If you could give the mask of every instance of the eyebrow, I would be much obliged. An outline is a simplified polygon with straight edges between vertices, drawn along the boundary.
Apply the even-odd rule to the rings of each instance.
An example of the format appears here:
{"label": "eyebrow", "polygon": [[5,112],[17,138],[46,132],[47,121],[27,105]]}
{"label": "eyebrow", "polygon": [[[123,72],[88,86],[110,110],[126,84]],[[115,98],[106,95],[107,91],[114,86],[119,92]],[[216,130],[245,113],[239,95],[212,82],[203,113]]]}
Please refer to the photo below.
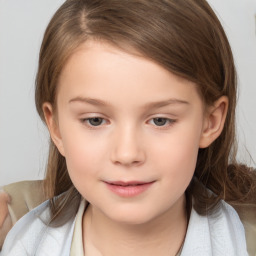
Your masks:
{"label": "eyebrow", "polygon": [[[143,107],[144,108],[158,108],[163,107],[169,105],[173,105],[180,104],[189,105],[189,102],[184,100],[173,98],[170,99],[161,101],[159,101],[146,103]],[[83,97],[75,97],[68,102],[70,103],[79,102],[83,103],[87,103],[96,106],[101,106],[106,107],[111,105],[111,104],[105,101],[99,99]]]}

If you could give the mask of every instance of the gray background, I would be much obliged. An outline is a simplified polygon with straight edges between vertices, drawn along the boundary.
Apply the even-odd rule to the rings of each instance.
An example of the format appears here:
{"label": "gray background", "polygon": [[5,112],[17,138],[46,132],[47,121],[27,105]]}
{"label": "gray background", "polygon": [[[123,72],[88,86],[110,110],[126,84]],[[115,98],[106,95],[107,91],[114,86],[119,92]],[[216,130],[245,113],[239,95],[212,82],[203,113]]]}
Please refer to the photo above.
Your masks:
{"label": "gray background", "polygon": [[[34,104],[34,82],[36,74],[39,49],[43,34],[50,18],[64,0],[0,0],[0,186],[12,182],[23,180],[43,178],[47,154],[48,137],[46,129],[42,124],[37,115]],[[239,84],[239,99],[237,117],[237,122],[239,142],[239,159],[252,166],[256,165],[250,160],[249,152],[256,161],[256,103],[255,99],[256,91],[256,0],[209,0],[209,3],[213,6],[221,20],[229,38],[234,54],[238,72]]]}

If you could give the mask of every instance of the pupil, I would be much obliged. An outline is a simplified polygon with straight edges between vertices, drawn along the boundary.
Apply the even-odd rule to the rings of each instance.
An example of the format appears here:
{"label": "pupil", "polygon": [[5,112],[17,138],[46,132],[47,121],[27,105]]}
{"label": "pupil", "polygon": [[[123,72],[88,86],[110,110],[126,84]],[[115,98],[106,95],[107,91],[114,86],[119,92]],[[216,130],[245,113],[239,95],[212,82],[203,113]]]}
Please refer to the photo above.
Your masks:
{"label": "pupil", "polygon": [[99,118],[95,117],[97,118],[91,118],[89,119],[89,123],[93,126],[97,126],[101,124],[103,120],[101,119],[103,118]]}
{"label": "pupil", "polygon": [[154,121],[155,125],[160,126],[161,126],[165,125],[167,120],[164,118],[154,118]]}

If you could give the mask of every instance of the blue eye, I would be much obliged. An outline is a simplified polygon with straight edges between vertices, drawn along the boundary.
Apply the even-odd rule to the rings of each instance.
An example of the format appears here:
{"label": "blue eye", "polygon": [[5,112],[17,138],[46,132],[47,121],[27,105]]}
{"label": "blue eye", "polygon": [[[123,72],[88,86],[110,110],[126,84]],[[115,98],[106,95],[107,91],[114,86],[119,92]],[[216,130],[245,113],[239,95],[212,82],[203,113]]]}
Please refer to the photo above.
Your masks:
{"label": "blue eye", "polygon": [[166,126],[173,124],[176,121],[171,119],[161,117],[157,117],[150,120],[151,125],[152,124],[159,127]]}
{"label": "blue eye", "polygon": [[154,124],[158,126],[162,126],[167,125],[165,124],[169,121],[168,120],[167,118],[163,118],[159,117],[160,118],[153,118],[153,120]]}
{"label": "blue eye", "polygon": [[104,121],[104,119],[99,117],[95,117],[91,118],[88,118],[83,121],[87,121],[85,122],[89,123],[89,125],[94,126],[100,126]]}

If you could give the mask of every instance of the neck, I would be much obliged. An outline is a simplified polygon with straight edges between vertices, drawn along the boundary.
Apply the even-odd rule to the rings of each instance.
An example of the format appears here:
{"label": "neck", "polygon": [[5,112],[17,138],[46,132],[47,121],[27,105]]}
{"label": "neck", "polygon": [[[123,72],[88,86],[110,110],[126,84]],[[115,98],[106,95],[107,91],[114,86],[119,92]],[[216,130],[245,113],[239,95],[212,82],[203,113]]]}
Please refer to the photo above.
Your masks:
{"label": "neck", "polygon": [[108,218],[101,212],[90,205],[84,215],[83,222],[83,236],[85,255],[100,255],[109,256],[116,255],[120,256],[133,255],[168,255],[166,256],[176,255],[183,243],[185,237],[187,226],[187,220],[185,196],[178,201],[173,209],[169,210],[151,221],[143,224],[131,225],[114,221]]}

